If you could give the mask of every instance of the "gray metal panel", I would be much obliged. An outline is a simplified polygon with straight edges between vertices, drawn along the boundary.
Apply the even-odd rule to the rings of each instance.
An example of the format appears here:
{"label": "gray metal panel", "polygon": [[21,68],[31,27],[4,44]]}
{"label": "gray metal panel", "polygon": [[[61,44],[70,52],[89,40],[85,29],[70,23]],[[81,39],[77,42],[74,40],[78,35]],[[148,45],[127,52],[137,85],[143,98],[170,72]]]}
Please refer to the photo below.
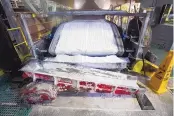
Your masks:
{"label": "gray metal panel", "polygon": [[171,49],[173,41],[173,27],[172,25],[163,24],[159,25],[158,25],[152,29],[152,43],[150,43],[160,49],[163,49],[167,51]]}
{"label": "gray metal panel", "polygon": [[163,6],[165,4],[173,4],[173,0],[158,0],[157,5],[158,6]]}
{"label": "gray metal panel", "polygon": [[141,6],[142,7],[146,8],[154,6],[160,6],[161,7],[166,4],[173,4],[173,0],[140,0]]}

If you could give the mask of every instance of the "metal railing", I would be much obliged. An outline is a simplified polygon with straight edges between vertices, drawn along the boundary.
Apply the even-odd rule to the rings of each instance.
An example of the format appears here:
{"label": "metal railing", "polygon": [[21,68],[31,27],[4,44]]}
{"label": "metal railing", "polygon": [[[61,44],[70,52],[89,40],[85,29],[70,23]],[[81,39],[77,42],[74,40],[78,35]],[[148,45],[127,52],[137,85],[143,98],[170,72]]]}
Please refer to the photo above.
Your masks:
{"label": "metal railing", "polygon": [[18,27],[16,28],[11,28],[6,30],[9,31],[14,31],[19,30],[22,36],[23,40],[23,42],[19,43],[16,45],[14,45],[14,47],[21,46],[19,45],[25,44],[27,47],[28,49],[29,47],[24,34],[21,28],[22,27]]}
{"label": "metal railing", "polygon": [[31,49],[30,48],[28,44],[25,36],[21,28],[22,27],[15,27],[17,28],[13,28],[7,29],[8,32],[13,31],[19,30],[22,36],[23,42],[17,43],[18,44],[13,44],[14,47],[18,55],[22,62],[23,61],[24,61],[25,58],[32,55],[29,54],[31,53],[26,52],[28,53],[24,54],[19,50],[18,50],[17,46],[18,47],[22,45],[26,45],[25,46],[27,49],[27,51]]}

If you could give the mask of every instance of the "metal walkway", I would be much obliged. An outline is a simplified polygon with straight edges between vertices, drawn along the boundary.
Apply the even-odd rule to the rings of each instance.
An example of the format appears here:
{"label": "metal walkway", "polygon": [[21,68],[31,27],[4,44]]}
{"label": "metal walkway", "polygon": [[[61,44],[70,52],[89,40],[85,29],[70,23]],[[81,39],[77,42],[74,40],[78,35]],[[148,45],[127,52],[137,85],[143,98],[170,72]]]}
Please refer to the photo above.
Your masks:
{"label": "metal walkway", "polygon": [[2,77],[0,77],[0,116],[28,116],[31,110],[31,107],[27,107],[23,105],[20,99],[19,90],[20,89],[13,88],[10,86],[10,82],[8,81],[8,77],[4,76]]}

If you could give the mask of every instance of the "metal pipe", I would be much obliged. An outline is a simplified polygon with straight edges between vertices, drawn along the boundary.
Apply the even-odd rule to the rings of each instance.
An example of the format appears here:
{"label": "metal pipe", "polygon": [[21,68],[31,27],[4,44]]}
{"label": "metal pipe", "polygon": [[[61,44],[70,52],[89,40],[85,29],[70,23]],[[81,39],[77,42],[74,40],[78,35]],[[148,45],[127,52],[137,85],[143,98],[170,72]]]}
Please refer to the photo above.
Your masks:
{"label": "metal pipe", "polygon": [[32,40],[32,38],[30,34],[29,29],[27,25],[27,23],[25,19],[23,14],[20,14],[20,16],[22,23],[24,27],[23,29],[25,34],[28,41],[28,43],[31,47],[32,55],[35,56],[33,57],[37,59],[37,57],[34,44]]}
{"label": "metal pipe", "polygon": [[142,43],[144,40],[145,33],[150,19],[150,16],[151,12],[148,12],[145,19],[144,19],[141,30],[140,34],[137,48],[136,52],[136,56],[135,54],[136,58],[140,58],[141,57],[141,53]]}
{"label": "metal pipe", "polygon": [[102,15],[111,15],[126,16],[134,16],[145,17],[146,15],[146,13],[130,13],[123,11],[117,11],[113,10],[115,11],[110,10],[106,10],[94,11],[82,11],[74,10],[71,10],[67,11],[61,11],[53,12],[49,12],[48,15],[59,15],[57,16],[66,15],[70,15],[68,16],[75,15],[79,16],[82,15],[97,15],[95,16]]}
{"label": "metal pipe", "polygon": [[18,28],[12,28],[6,30],[8,31],[14,31],[19,29],[21,27],[16,27]]}
{"label": "metal pipe", "polygon": [[131,0],[130,0],[129,11],[130,14],[131,12],[131,8],[132,4]]}
{"label": "metal pipe", "polygon": [[169,20],[168,16],[169,18],[170,13],[172,10],[173,5],[171,5],[167,14],[165,21],[168,21]]}
{"label": "metal pipe", "polygon": [[[128,30],[129,21],[130,17],[128,15],[127,22],[126,30]],[[130,0],[129,11],[130,14],[131,12],[131,8],[132,4],[131,0]],[[129,31],[126,31],[126,35],[127,33]]]}

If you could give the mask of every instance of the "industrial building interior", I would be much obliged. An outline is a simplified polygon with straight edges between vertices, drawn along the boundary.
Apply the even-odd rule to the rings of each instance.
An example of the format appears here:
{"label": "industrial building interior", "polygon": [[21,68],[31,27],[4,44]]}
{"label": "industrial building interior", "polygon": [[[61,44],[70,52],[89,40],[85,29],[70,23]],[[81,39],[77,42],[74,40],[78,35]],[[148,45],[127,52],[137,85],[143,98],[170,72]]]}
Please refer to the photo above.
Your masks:
{"label": "industrial building interior", "polygon": [[0,0],[0,99],[0,116],[95,116],[173,116],[173,79],[174,75],[173,70],[174,61],[173,40],[173,0]]}

